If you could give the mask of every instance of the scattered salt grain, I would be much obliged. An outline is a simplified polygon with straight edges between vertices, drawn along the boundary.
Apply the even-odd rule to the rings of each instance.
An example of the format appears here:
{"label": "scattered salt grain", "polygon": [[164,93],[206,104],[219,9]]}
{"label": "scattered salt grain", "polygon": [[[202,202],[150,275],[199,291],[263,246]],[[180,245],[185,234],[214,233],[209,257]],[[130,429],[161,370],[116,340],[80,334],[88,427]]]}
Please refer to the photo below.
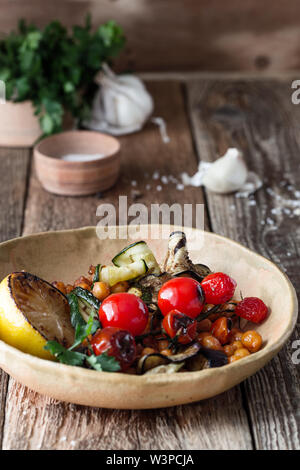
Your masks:
{"label": "scattered salt grain", "polygon": [[156,187],[157,191],[161,191],[162,190],[162,186],[160,185],[159,185]]}
{"label": "scattered salt grain", "polygon": [[150,190],[151,189],[151,185],[149,184],[146,185],[146,190]]}
{"label": "scattered salt grain", "polygon": [[163,184],[167,184],[168,183],[168,179],[167,176],[163,176],[162,175],[161,180]]}
{"label": "scattered salt grain", "polygon": [[137,187],[137,181],[133,180],[132,182],[131,180],[131,185],[135,187],[136,185]]}
{"label": "scattered salt grain", "polygon": [[253,200],[249,200],[248,205],[251,206],[256,206],[256,202],[253,198]]}
{"label": "scattered salt grain", "polygon": [[152,178],[155,180],[158,180],[159,178],[159,172],[157,171],[156,170],[153,174]]}
{"label": "scattered salt grain", "polygon": [[179,182],[176,186],[176,189],[180,191],[184,190],[184,185],[180,183]]}

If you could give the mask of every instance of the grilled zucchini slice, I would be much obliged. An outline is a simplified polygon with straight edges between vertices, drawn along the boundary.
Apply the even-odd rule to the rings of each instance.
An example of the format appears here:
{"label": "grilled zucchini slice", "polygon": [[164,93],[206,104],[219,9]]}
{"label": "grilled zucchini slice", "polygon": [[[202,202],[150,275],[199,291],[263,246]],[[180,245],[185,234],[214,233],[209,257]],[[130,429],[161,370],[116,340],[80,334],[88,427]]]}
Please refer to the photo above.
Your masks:
{"label": "grilled zucchini slice", "polygon": [[130,264],[126,266],[103,266],[99,274],[100,280],[107,283],[112,286],[122,281],[126,281],[138,278],[146,274],[148,269],[146,262],[142,259],[137,261]]}
{"label": "grilled zucchini slice", "polygon": [[160,274],[160,269],[154,255],[148,246],[143,240],[138,242],[134,243],[125,248],[112,259],[113,264],[118,267],[127,266],[139,260],[144,260],[147,265],[149,273]]}

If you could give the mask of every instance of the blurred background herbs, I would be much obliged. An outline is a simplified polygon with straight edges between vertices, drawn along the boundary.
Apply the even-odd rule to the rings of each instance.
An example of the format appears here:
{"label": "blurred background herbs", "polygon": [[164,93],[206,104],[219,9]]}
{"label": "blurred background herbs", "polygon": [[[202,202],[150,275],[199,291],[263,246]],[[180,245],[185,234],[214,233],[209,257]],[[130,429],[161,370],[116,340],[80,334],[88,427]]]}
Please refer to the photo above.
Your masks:
{"label": "blurred background herbs", "polygon": [[16,102],[32,101],[37,116],[38,116],[43,133],[47,135],[61,131],[65,112],[69,112],[75,119],[81,120],[88,116],[92,100],[97,87],[94,82],[94,78],[104,62],[108,62],[119,54],[125,44],[125,40],[122,28],[112,20],[92,31],[90,17],[88,16],[84,26],[73,26],[71,30],[67,30],[59,21],[52,21],[43,30],[22,20],[19,24],[18,29],[0,40],[0,79],[6,83],[6,99]]}

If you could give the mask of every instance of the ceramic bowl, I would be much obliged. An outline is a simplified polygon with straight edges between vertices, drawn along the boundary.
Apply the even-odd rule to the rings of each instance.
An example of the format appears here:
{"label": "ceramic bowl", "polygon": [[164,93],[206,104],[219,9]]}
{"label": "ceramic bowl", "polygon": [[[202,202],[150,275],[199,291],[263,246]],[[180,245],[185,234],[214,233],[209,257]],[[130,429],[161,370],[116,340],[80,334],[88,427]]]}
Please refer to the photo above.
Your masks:
{"label": "ceramic bowl", "polygon": [[[241,290],[244,296],[257,296],[262,298],[270,308],[270,314],[267,320],[257,328],[264,340],[263,348],[258,352],[229,365],[217,368],[193,372],[137,376],[120,373],[99,372],[61,364],[37,358],[22,352],[0,341],[0,366],[17,380],[36,391],[60,400],[91,406],[122,409],[140,409],[164,407],[187,403],[211,397],[231,388],[253,374],[261,368],[281,349],[293,330],[297,316],[297,300],[294,289],[285,274],[270,261],[231,240],[214,234],[192,229],[186,232],[188,241],[192,235],[205,241],[190,253],[193,261],[204,263],[216,271],[223,270],[237,280],[237,293]],[[95,227],[74,230],[43,233],[16,239],[0,244],[0,278],[13,271],[24,269],[49,281],[58,280],[71,281],[86,273],[90,264],[108,263],[112,256],[133,240],[119,239],[102,240],[97,237]],[[160,261],[165,255],[168,241],[144,237]],[[102,229],[98,228],[98,234],[103,235]],[[113,236],[115,228],[110,228],[110,232]]]}
{"label": "ceramic bowl", "polygon": [[11,147],[31,147],[40,136],[41,134],[41,130],[38,118],[34,114],[34,110],[31,102],[27,101],[22,103],[15,103],[7,101],[6,103],[0,105],[0,146]]}
{"label": "ceramic bowl", "polygon": [[[38,178],[45,189],[50,192],[55,194],[69,196],[80,196],[92,194],[106,190],[115,184],[119,174],[120,166],[120,145],[118,140],[108,135],[90,131],[68,131],[45,138],[35,146],[34,151],[35,164]],[[66,161],[61,158],[68,154],[95,155],[95,154],[104,156],[93,160],[79,161]]]}

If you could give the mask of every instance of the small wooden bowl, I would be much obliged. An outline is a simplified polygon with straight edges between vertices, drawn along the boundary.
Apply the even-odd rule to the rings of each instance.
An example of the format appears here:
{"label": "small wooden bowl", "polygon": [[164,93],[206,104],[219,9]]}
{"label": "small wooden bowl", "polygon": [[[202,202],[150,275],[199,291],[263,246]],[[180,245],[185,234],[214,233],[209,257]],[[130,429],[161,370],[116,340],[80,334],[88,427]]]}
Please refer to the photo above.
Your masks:
{"label": "small wooden bowl", "polygon": [[[34,156],[36,169],[38,178],[44,188],[48,191],[55,194],[69,196],[80,196],[93,194],[108,189],[114,185],[118,177],[120,168],[120,145],[117,139],[110,136],[96,132],[86,131],[68,131],[48,137],[44,139],[34,147]],[[99,159],[82,161],[66,161],[61,158],[67,154],[84,154],[89,155],[100,154],[105,155]]]}

